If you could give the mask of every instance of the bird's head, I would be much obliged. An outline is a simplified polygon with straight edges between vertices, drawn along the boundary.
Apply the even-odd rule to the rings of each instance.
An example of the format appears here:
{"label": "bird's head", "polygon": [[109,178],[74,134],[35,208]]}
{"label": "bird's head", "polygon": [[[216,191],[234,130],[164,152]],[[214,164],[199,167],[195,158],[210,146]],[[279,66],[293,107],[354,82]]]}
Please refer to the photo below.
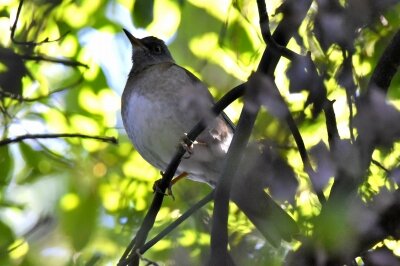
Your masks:
{"label": "bird's head", "polygon": [[167,47],[163,41],[155,37],[151,36],[140,39],[133,36],[130,32],[125,29],[123,29],[125,33],[132,45],[132,61],[133,65],[132,69],[132,73],[137,73],[149,66],[161,63],[169,62],[173,63],[174,61]]}

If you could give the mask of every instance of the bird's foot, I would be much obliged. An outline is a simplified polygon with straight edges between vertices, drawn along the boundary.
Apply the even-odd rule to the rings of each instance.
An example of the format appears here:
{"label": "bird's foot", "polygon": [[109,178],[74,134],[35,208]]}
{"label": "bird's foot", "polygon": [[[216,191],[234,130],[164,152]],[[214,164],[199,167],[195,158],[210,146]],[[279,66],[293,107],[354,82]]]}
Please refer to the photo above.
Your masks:
{"label": "bird's foot", "polygon": [[[165,196],[171,196],[174,201],[175,199],[175,198],[172,191],[172,186],[178,182],[180,180],[188,175],[187,171],[182,173],[172,179],[168,187],[167,188],[167,193],[163,192],[160,186],[161,179],[158,180],[154,182],[153,187],[153,192],[162,194]],[[163,171],[162,173],[161,171],[161,175],[164,175]]]}
{"label": "bird's foot", "polygon": [[[166,193],[160,188],[162,179],[159,179],[155,181],[153,185],[153,192],[155,193],[159,193],[165,196],[171,196],[174,201],[175,199],[175,198],[172,192],[172,180],[170,183],[167,188],[167,193]],[[164,176],[164,174],[161,170],[160,172],[161,176]]]}
{"label": "bird's foot", "polygon": [[186,133],[185,133],[183,138],[181,139],[180,144],[185,150],[186,152],[184,156],[183,155],[183,159],[189,159],[191,156],[193,152],[193,141],[188,138]]}

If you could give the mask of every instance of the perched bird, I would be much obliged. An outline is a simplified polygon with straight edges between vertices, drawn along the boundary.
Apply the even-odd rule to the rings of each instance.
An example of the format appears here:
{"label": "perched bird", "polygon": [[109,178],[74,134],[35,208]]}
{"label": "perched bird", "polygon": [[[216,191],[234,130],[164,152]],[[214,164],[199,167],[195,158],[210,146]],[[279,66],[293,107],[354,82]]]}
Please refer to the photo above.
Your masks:
{"label": "perched bird", "polygon": [[[234,133],[234,126],[224,113],[215,118],[211,112],[211,108],[214,102],[208,88],[196,77],[192,73],[176,64],[164,42],[154,37],[137,38],[124,29],[125,33],[132,45],[132,67],[122,97],[122,117],[124,126],[129,137],[136,149],[146,161],[162,171],[165,171],[182,138],[196,123],[202,119],[210,122],[207,129],[202,132],[190,148],[189,158],[183,159],[178,169],[178,174],[187,173],[189,179],[206,183],[213,187],[215,186],[221,171],[223,160]],[[290,216],[284,211],[264,192],[263,187],[257,187],[258,191],[248,191],[249,199],[245,197],[232,195],[232,199],[270,242],[275,245],[279,244],[282,239],[289,240],[297,230],[297,226]],[[273,217],[273,222],[268,222],[268,217]]]}

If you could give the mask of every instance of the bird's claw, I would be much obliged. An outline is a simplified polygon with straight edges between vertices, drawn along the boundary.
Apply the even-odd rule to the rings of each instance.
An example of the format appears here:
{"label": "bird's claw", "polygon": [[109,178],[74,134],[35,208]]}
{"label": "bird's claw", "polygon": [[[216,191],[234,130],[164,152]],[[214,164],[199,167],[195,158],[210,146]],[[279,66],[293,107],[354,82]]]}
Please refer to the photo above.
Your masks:
{"label": "bird's claw", "polygon": [[181,140],[180,144],[186,152],[184,157],[183,155],[184,160],[185,159],[189,159],[193,153],[193,141],[188,138],[186,132]]}
{"label": "bird's claw", "polygon": [[[167,193],[163,192],[161,188],[160,189],[160,184],[162,179],[159,179],[155,181],[153,185],[153,192],[155,193],[159,193],[165,196],[171,196],[174,201],[175,199],[175,198],[172,191],[172,185],[171,181],[167,188]],[[161,174],[163,175],[162,171]]]}

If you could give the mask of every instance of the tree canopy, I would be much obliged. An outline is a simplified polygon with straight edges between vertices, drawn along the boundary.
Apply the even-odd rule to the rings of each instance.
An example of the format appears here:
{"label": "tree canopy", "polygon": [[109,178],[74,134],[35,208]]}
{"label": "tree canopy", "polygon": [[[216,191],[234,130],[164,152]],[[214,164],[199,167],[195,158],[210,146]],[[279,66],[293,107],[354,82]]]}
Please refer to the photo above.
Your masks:
{"label": "tree canopy", "polygon": [[[237,265],[394,265],[400,265],[400,193],[400,77],[396,75],[400,62],[400,4],[394,0],[293,0],[279,1],[125,0],[109,1],[5,0],[0,5],[0,194],[0,265],[117,265],[128,265],[137,258],[145,265],[219,265],[220,260]],[[212,187],[185,179],[173,186],[174,199],[153,191],[153,183],[163,176],[137,153],[127,137],[121,121],[120,99],[131,65],[131,45],[122,31],[124,27],[137,37],[153,35],[165,41],[178,64],[188,69],[208,85],[217,102],[214,112],[224,111],[234,122],[241,137],[227,156],[229,162],[241,161],[233,168],[246,173],[246,180],[233,184],[232,192],[238,189],[245,201],[258,207],[252,186],[263,185],[267,194],[292,217],[299,229],[292,241],[275,245],[267,241],[235,204],[230,203],[226,224],[214,224],[215,217],[223,217],[226,203],[217,186],[212,203]],[[266,224],[280,223],[264,212],[262,218]],[[234,179],[234,170],[221,184],[225,185]],[[170,232],[165,231],[180,220],[185,220]],[[145,221],[146,213],[155,219],[154,224]],[[152,200],[160,204],[159,209],[153,209]],[[187,135],[194,140],[197,133],[193,131]]]}

